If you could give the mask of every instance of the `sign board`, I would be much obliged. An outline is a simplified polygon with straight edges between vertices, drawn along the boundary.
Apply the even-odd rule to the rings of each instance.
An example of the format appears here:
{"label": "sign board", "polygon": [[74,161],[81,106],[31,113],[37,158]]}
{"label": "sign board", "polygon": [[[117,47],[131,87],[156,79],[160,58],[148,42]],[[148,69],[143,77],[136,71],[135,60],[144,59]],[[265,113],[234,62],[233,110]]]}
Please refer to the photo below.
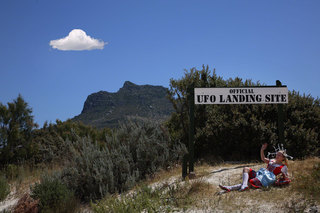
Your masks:
{"label": "sign board", "polygon": [[194,88],[194,94],[195,104],[288,104],[288,91],[287,87],[241,87],[239,88]]}

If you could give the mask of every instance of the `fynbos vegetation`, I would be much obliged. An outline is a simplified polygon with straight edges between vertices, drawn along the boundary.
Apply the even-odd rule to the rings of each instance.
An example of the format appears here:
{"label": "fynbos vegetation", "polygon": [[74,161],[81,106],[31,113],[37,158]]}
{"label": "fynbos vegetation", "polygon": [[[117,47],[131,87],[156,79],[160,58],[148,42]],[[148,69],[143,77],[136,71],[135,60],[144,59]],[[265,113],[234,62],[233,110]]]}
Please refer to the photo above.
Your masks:
{"label": "fynbos vegetation", "polygon": [[74,142],[67,140],[70,150],[70,165],[62,173],[62,178],[65,183],[73,189],[80,198],[87,201],[94,199],[100,199],[108,193],[122,192],[131,188],[135,183],[152,174],[161,168],[164,168],[174,162],[178,161],[185,151],[185,147],[179,143],[170,140],[164,129],[158,124],[146,121],[131,121],[124,124],[118,129],[113,131],[110,136],[106,136],[106,143],[104,147],[101,147],[91,141],[88,137],[82,138],[78,137]]}
{"label": "fynbos vegetation", "polygon": [[36,200],[39,200],[39,208],[41,212],[53,212],[70,213],[75,212],[76,206],[77,206],[77,202],[72,191],[69,190],[67,186],[62,183],[57,177],[43,176],[41,179],[41,183],[36,183],[31,189],[32,192],[31,197]]}

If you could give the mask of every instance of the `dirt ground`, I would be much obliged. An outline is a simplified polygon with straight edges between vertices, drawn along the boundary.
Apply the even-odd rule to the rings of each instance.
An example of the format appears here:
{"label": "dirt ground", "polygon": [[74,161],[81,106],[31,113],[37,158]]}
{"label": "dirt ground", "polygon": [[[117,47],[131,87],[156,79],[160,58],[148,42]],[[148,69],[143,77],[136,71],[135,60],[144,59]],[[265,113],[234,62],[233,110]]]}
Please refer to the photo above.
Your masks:
{"label": "dirt ground", "polygon": [[[242,172],[244,167],[249,167],[257,171],[261,168],[265,167],[265,164],[256,163],[248,164],[236,164],[225,164],[218,166],[207,167],[196,170],[196,178],[190,181],[196,181],[199,179],[210,184],[217,191],[204,199],[202,199],[200,206],[177,212],[197,212],[201,213],[208,212],[259,212],[264,213],[277,212],[319,212],[320,208],[319,204],[311,202],[302,196],[291,192],[289,187],[285,187],[281,188],[277,187],[272,187],[265,189],[250,189],[244,192],[234,191],[227,193],[219,188],[219,184],[226,185],[234,185],[242,182]],[[167,184],[183,183],[179,174],[175,176],[152,184],[153,187],[157,187],[164,183]]]}

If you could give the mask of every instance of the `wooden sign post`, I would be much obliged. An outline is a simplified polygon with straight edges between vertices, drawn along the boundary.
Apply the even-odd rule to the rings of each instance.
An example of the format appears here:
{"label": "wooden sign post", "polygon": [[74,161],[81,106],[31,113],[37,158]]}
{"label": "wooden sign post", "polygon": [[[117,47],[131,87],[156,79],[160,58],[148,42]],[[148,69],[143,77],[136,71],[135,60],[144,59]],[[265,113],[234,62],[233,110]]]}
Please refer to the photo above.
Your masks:
{"label": "wooden sign post", "polygon": [[286,86],[282,86],[281,82],[278,79],[276,82],[276,86],[263,86],[249,87],[227,88],[228,87],[220,88],[194,88],[193,85],[188,89],[188,95],[187,97],[189,105],[189,135],[188,154],[184,156],[183,160],[182,171],[182,175],[183,179],[187,176],[188,170],[187,168],[189,167],[189,174],[194,171],[194,104],[216,104],[220,105],[231,104],[278,104],[278,139],[280,144],[284,144],[284,119],[283,104],[288,104],[288,90]]}

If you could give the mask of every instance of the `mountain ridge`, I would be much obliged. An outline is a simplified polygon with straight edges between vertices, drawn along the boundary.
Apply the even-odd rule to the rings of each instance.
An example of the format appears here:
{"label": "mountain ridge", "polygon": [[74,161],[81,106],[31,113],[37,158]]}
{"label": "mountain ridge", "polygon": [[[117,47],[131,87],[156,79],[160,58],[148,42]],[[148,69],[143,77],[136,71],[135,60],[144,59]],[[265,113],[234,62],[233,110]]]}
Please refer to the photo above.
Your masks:
{"label": "mountain ridge", "polygon": [[108,127],[112,128],[118,126],[118,123],[125,120],[129,117],[135,116],[145,118],[149,118],[159,120],[163,120],[169,117],[173,110],[172,104],[170,102],[166,97],[168,89],[162,86],[144,85],[138,85],[126,80],[121,88],[116,92],[101,91],[88,95],[80,114],[71,119],[74,121],[80,121],[85,124],[94,126],[99,128]]}

